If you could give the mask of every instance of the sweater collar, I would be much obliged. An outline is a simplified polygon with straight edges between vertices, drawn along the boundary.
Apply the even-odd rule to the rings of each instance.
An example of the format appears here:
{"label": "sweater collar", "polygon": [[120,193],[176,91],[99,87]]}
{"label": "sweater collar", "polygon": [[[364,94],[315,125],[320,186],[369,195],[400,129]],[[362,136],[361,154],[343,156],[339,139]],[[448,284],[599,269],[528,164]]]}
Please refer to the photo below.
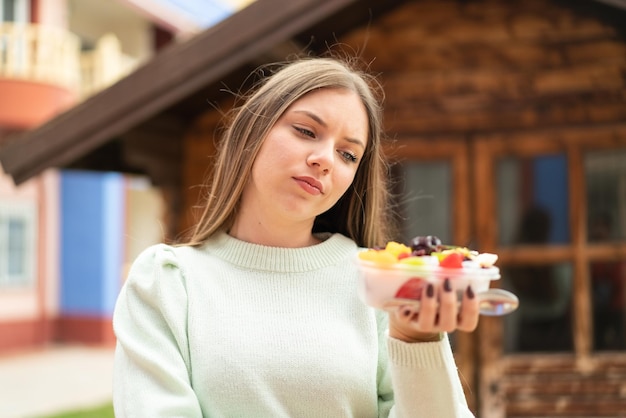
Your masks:
{"label": "sweater collar", "polygon": [[215,235],[204,244],[204,249],[213,255],[227,262],[246,269],[255,270],[283,272],[302,272],[314,270],[351,261],[357,250],[356,244],[348,238],[340,234],[331,234],[319,235],[323,242],[312,246],[299,248],[289,248],[273,247],[250,243],[234,238],[223,231]]}

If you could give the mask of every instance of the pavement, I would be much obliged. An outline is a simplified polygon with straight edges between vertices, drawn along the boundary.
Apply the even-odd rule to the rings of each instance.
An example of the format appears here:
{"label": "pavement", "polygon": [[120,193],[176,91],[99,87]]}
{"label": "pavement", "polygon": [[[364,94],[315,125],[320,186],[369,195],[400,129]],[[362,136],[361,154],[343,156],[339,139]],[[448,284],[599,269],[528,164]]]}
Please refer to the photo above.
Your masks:
{"label": "pavement", "polygon": [[0,418],[31,418],[44,417],[58,413],[97,406],[110,402],[112,398],[112,385],[113,347],[70,346],[60,345],[19,353],[0,354]]}

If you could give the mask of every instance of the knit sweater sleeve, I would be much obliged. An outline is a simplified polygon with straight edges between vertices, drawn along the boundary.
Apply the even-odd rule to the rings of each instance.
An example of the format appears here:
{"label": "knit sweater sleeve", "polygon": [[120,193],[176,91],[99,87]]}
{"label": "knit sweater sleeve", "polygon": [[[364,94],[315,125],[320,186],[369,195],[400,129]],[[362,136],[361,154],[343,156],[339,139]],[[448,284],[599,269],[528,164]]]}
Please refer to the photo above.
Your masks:
{"label": "knit sweater sleeve", "polygon": [[388,353],[390,361],[392,379],[394,390],[395,404],[390,414],[390,418],[415,417],[467,418],[474,417],[467,404],[447,334],[440,342],[410,344],[388,337]]}
{"label": "knit sweater sleeve", "polygon": [[183,271],[179,268],[174,248],[161,244],[147,249],[135,260],[118,298],[114,313],[113,324],[117,340],[114,365],[113,398],[115,413],[117,418],[132,417],[202,417],[200,406],[189,380],[190,363],[187,336],[187,294]]}
{"label": "knit sweater sleeve", "polygon": [[381,418],[389,417],[391,409],[394,405],[394,394],[390,369],[388,360],[387,341],[388,318],[386,312],[382,311],[376,310],[376,314],[379,350],[377,383],[378,393],[378,416]]}
{"label": "knit sweater sleeve", "polygon": [[412,417],[468,418],[474,416],[468,407],[447,335],[440,342],[411,344],[388,337],[387,331],[388,327],[387,313],[378,311],[377,316],[380,350],[378,379],[379,407],[379,417],[399,418]]}

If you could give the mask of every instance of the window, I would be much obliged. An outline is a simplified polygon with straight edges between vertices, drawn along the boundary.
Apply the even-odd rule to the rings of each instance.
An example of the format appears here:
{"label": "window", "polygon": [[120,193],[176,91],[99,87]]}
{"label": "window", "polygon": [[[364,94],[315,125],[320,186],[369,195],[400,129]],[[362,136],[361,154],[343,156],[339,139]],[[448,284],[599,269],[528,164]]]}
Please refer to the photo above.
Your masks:
{"label": "window", "polygon": [[[0,34],[0,71],[13,75],[22,74],[26,69],[30,67],[28,63],[28,47],[29,43],[27,34],[28,33],[14,26],[21,26],[30,22],[29,0],[0,0],[0,25],[5,27]],[[5,22],[10,22],[5,25],[2,24]]]}
{"label": "window", "polygon": [[512,266],[502,269],[503,287],[514,292],[520,298],[520,305],[518,310],[503,318],[504,322],[504,349],[506,353],[521,352],[558,352],[573,351],[572,318],[573,282],[573,266],[569,263],[551,263],[532,265]]}
{"label": "window", "polygon": [[0,0],[0,21],[9,22],[15,22],[26,23],[30,21],[29,16],[29,0]]}
{"label": "window", "polygon": [[523,245],[554,245],[570,243],[569,228],[568,186],[567,163],[564,153],[556,155],[541,155],[530,158],[507,157],[498,161],[497,172],[499,228],[499,244],[503,246]]}
{"label": "window", "polygon": [[591,243],[604,243],[622,241],[626,241],[626,149],[590,152],[585,155],[585,174],[587,189],[588,238]]}
{"label": "window", "polygon": [[[591,245],[616,245],[626,240],[626,149],[616,150],[589,152],[585,157],[585,168],[587,208],[588,240]],[[626,350],[626,259],[595,259],[590,262],[589,269],[593,315],[593,346],[596,351],[615,350]]]}
{"label": "window", "polygon": [[446,161],[421,161],[419,162],[409,162],[396,167],[397,172],[397,177],[400,181],[401,202],[399,202],[402,214],[403,237],[405,242],[418,235],[434,235],[438,237],[445,243],[451,243],[453,238],[452,227],[451,209],[453,205],[452,184],[452,166]]}
{"label": "window", "polygon": [[37,259],[35,243],[36,219],[36,208],[34,203],[21,203],[0,203],[0,288],[10,288],[30,286],[35,283],[36,263]]}
{"label": "window", "polygon": [[[529,157],[519,157],[513,156],[500,159],[497,164],[497,177],[498,243],[504,248],[529,247],[540,252],[559,245],[568,244],[571,240],[569,232],[569,208],[567,159],[565,154],[540,154]],[[519,310],[504,318],[504,348],[506,353],[531,352],[562,352],[573,351],[572,318],[573,284],[573,265],[569,262],[551,262],[537,258],[505,267],[502,271],[502,284],[504,288],[513,291],[520,299]]]}

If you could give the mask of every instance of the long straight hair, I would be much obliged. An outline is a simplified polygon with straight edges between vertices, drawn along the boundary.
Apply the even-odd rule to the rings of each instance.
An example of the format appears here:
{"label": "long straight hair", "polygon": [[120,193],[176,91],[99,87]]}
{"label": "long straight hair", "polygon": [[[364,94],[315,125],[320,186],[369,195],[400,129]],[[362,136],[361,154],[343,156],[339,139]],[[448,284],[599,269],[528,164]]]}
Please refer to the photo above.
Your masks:
{"label": "long straight hair", "polygon": [[313,232],[341,233],[352,239],[360,246],[371,247],[384,244],[389,238],[391,225],[390,198],[387,186],[388,176],[388,165],[383,157],[381,145],[383,92],[375,77],[367,72],[360,70],[347,59],[307,57],[282,65],[279,70],[259,82],[242,105],[232,109],[229,122],[218,145],[218,152],[200,217],[186,245],[200,245],[218,231],[226,231],[232,226],[238,211],[242,194],[249,179],[257,154],[269,132],[276,122],[293,103],[310,92],[322,89],[345,89],[355,92],[363,102],[368,116],[368,139],[365,150],[352,184],[332,208],[315,218]]}

